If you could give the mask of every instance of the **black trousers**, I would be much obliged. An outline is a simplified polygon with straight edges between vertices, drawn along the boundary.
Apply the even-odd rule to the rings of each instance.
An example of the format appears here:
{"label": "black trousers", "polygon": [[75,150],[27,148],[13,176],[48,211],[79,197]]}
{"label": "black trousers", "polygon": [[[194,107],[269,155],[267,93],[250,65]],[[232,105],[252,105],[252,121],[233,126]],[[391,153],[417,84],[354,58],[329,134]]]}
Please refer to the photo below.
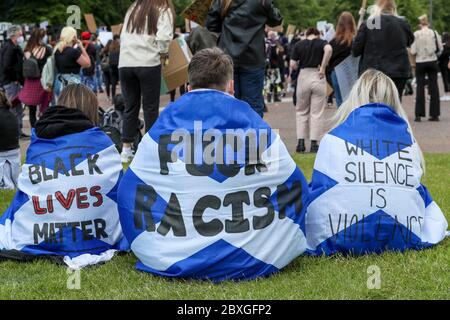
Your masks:
{"label": "black trousers", "polygon": [[430,95],[430,117],[436,117],[440,116],[440,100],[438,84],[438,65],[436,61],[432,62],[417,63],[416,66],[417,91],[416,104],[416,108],[415,113],[416,117],[426,117],[425,104],[425,86],[426,82],[425,78],[428,77],[428,87]]}
{"label": "black trousers", "polygon": [[391,78],[395,84],[397,89],[399,93],[400,102],[402,99],[405,87],[407,82],[407,78]]}
{"label": "black trousers", "polygon": [[145,130],[147,133],[159,116],[159,107],[161,84],[161,65],[153,67],[131,67],[121,68],[119,71],[122,93],[125,101],[125,110],[123,116],[123,130],[122,141],[125,143],[131,143],[134,141],[139,129],[139,114],[141,105],[142,104],[144,114]]}
{"label": "black trousers", "polygon": [[450,92],[450,71],[448,68],[448,61],[439,64],[440,70],[441,70],[442,80],[444,84],[444,89],[446,93],[449,92]]}
{"label": "black trousers", "polygon": [[29,110],[29,119],[31,128],[34,128],[37,121],[37,106],[28,106]]}

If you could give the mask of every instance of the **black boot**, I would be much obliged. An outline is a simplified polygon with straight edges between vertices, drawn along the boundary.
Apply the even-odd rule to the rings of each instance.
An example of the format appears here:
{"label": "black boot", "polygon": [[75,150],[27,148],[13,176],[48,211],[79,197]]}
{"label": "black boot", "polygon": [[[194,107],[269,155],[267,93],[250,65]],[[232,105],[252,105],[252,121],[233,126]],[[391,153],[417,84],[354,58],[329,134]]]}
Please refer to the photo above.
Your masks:
{"label": "black boot", "polygon": [[299,138],[298,143],[296,150],[297,153],[304,153],[306,150],[305,145],[305,141],[304,139],[300,139]]}
{"label": "black boot", "polygon": [[312,140],[311,143],[311,148],[310,152],[313,153],[317,153],[319,148],[319,146],[317,142],[318,141]]}

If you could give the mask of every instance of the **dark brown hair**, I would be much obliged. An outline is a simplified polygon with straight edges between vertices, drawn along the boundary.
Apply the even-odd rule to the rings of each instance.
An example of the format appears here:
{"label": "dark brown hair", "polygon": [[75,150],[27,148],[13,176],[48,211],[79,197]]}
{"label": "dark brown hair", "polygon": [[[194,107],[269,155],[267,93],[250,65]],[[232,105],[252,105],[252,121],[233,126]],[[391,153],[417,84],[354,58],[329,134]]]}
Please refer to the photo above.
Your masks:
{"label": "dark brown hair", "polygon": [[25,47],[24,52],[31,52],[37,47],[41,46],[42,44],[42,40],[46,34],[46,32],[44,29],[36,28],[32,30],[32,32],[28,41]]}
{"label": "dark brown hair", "polygon": [[96,95],[89,88],[84,85],[80,84],[70,84],[63,89],[58,99],[58,105],[63,106],[68,108],[77,109],[84,113],[94,124],[98,124],[98,108],[99,104]]}
{"label": "dark brown hair", "polygon": [[233,60],[219,48],[210,48],[201,50],[195,54],[190,63],[188,69],[190,86],[194,89],[216,89],[224,91],[228,81],[233,79]]}
{"label": "dark brown hair", "polygon": [[321,35],[319,30],[318,29],[314,27],[311,27],[307,29],[305,34],[307,37],[311,35],[319,36]]}
{"label": "dark brown hair", "polygon": [[175,28],[175,10],[173,5],[172,0],[136,0],[134,4],[130,7],[129,11],[131,11],[128,17],[128,22],[126,27],[128,32],[133,33],[143,34],[147,32],[150,35],[155,35],[157,32],[157,26],[158,20],[162,10],[170,10],[172,14]]}
{"label": "dark brown hair", "polygon": [[2,89],[0,89],[0,108],[5,108],[9,109],[11,106],[11,105],[8,99],[7,99],[5,91]]}
{"label": "dark brown hair", "polygon": [[350,12],[344,12],[340,15],[339,20],[336,29],[335,39],[339,44],[343,44],[349,46],[352,44],[353,39],[356,34],[356,24],[355,20],[353,16]]}

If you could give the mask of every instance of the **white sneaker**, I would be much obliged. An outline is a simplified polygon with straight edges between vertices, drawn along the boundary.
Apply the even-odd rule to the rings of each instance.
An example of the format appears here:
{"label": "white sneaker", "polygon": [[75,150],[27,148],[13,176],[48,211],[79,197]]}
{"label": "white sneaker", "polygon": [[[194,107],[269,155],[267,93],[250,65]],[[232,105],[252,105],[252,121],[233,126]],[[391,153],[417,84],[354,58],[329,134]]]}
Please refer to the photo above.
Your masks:
{"label": "white sneaker", "polygon": [[450,101],[450,96],[446,95],[445,95],[441,97],[440,96],[440,101],[441,101],[445,102]]}
{"label": "white sneaker", "polygon": [[130,163],[133,159],[134,158],[134,154],[132,150],[130,149],[126,150],[124,149],[121,154],[121,159],[122,163],[127,164],[125,163]]}

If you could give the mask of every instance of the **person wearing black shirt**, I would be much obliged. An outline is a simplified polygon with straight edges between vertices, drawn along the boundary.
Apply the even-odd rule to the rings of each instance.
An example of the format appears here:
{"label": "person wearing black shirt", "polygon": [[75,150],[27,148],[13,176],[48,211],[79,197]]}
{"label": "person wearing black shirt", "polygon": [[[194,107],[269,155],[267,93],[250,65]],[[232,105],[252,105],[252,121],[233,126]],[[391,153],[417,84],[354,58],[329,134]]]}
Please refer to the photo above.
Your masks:
{"label": "person wearing black shirt", "polygon": [[297,151],[300,153],[305,152],[305,140],[311,138],[311,152],[317,152],[318,148],[318,143],[323,133],[323,115],[327,100],[327,84],[325,75],[327,66],[332,54],[332,47],[325,41],[320,39],[320,32],[314,28],[309,28],[306,33],[306,39],[299,42],[294,46],[291,58],[291,69],[299,69],[300,72],[297,83],[297,103],[296,107],[297,135],[298,140]]}
{"label": "person wearing black shirt", "polygon": [[60,40],[56,46],[55,53],[55,64],[57,72],[54,91],[56,97],[58,97],[63,88],[69,84],[77,84],[81,83],[80,72],[81,68],[89,68],[91,65],[91,60],[84,46],[77,38],[77,31],[72,27],[65,27],[61,32]]}
{"label": "person wearing black shirt", "polygon": [[328,72],[330,72],[337,106],[339,108],[343,101],[343,99],[334,69],[342,62],[351,55],[352,43],[354,38],[356,34],[356,22],[353,16],[350,12],[343,12],[340,17],[337,25],[335,37],[329,42],[333,50],[333,53],[329,63]]}
{"label": "person wearing black shirt", "polygon": [[14,114],[10,110],[11,105],[6,96],[5,92],[0,88],[0,189],[12,189],[16,186],[19,173],[20,161],[19,132],[19,125]]}

